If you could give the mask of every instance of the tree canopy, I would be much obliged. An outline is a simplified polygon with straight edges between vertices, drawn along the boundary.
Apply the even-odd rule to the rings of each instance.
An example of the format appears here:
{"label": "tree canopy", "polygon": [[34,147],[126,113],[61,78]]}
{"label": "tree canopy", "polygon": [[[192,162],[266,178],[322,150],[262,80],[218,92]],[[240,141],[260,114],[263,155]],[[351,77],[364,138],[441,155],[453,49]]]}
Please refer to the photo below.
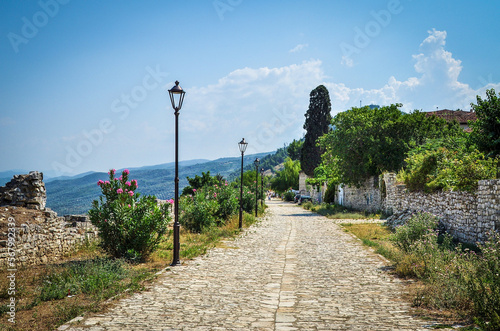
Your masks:
{"label": "tree canopy", "polygon": [[184,187],[184,188],[181,195],[185,195],[194,194],[193,189],[197,190],[203,187],[207,186],[211,186],[216,184],[220,184],[222,182],[223,178],[220,174],[215,175],[217,176],[212,176],[210,175],[210,171],[206,172],[208,173],[202,172],[202,176],[197,175],[196,174],[194,178],[187,177],[188,182],[189,186]]}
{"label": "tree canopy", "polygon": [[477,105],[471,104],[472,108],[475,112],[477,117],[477,121],[470,123],[473,130],[470,137],[472,142],[475,144],[480,151],[487,153],[488,156],[495,156],[500,155],[500,100],[496,94],[494,88],[486,91],[487,98],[484,100],[479,96],[477,96]]}
{"label": "tree canopy", "polygon": [[329,131],[329,127],[331,120],[331,104],[328,91],[325,86],[320,85],[310,92],[310,102],[309,107],[305,115],[306,119],[303,128],[307,131],[305,137],[300,157],[300,164],[303,171],[309,176],[314,176],[314,169],[320,164],[321,160],[322,149],[317,144],[318,138]]}
{"label": "tree canopy", "polygon": [[278,172],[271,182],[271,188],[277,192],[282,193],[290,189],[298,189],[299,183],[300,161],[294,161],[290,158],[286,158],[284,165],[284,169]]}
{"label": "tree canopy", "polygon": [[453,134],[463,134],[457,122],[449,123],[442,119],[434,116],[428,117],[424,113],[417,111],[410,114],[403,113],[399,108],[400,104],[393,105],[377,108],[364,107],[351,109],[336,115],[332,120],[333,130],[320,139],[320,145],[326,150],[322,158],[324,164],[339,182],[352,185],[360,185],[363,181],[371,176],[376,176],[385,171],[397,171],[402,168],[407,153],[412,147],[423,143],[429,138],[437,138]]}

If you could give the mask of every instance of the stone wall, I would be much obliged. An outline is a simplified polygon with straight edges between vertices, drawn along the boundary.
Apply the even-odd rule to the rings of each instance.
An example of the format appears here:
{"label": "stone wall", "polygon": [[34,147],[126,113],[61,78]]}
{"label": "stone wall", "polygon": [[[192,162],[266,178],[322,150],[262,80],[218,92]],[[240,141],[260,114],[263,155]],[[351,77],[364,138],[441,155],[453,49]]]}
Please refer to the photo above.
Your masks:
{"label": "stone wall", "polygon": [[482,180],[478,182],[478,189],[476,193],[446,191],[429,194],[418,192],[408,192],[404,184],[396,184],[396,174],[384,174],[384,183],[381,191],[382,197],[382,209],[389,213],[399,213],[421,211],[429,212],[438,216],[442,224],[451,235],[463,242],[473,243],[485,241],[488,231],[500,230],[500,180]]}
{"label": "stone wall", "polygon": [[[377,177],[372,177],[364,182],[359,188],[347,185],[343,187],[343,190],[340,190],[337,200],[341,199],[344,206],[358,210],[362,210],[370,212],[375,212],[381,209],[381,196]],[[344,194],[341,198],[340,194]]]}
{"label": "stone wall", "polygon": [[[80,245],[84,243],[88,240],[91,241],[97,238],[97,229],[93,226],[85,215],[72,215],[60,217],[54,212],[49,209],[42,211],[29,209],[22,207],[9,206],[7,207],[0,207],[0,267],[7,267],[7,259],[12,256],[11,252],[15,253],[15,261],[17,266],[43,264],[57,261],[63,256],[73,251]],[[14,231],[15,235],[14,245],[10,248],[7,244],[8,238],[8,233]],[[14,230],[7,226],[9,219],[14,221],[15,225]]]}
{"label": "stone wall", "polygon": [[45,209],[46,201],[46,193],[45,186],[43,182],[43,173],[37,171],[33,171],[26,175],[15,175],[12,180],[3,187],[0,187],[0,206],[4,206],[9,205],[41,210]]}
{"label": "stone wall", "polygon": [[0,187],[0,267],[7,267],[9,258],[14,257],[16,266],[42,264],[57,261],[63,256],[73,251],[77,247],[87,241],[97,239],[97,229],[91,223],[86,215],[71,215],[60,217],[53,211],[45,207],[46,197],[45,186],[43,182],[43,174],[38,172],[31,172],[27,175],[17,175],[4,187]]}
{"label": "stone wall", "polygon": [[386,173],[380,182],[374,177],[370,178],[359,188],[347,186],[343,186],[343,205],[354,209],[372,212],[381,210],[389,214],[408,214],[413,212],[424,211],[429,212],[438,216],[442,224],[451,235],[463,242],[473,243],[485,241],[487,233],[493,230],[500,231],[500,179],[492,180],[482,180],[478,182],[478,189],[476,193],[464,192],[454,192],[450,191],[428,194],[420,192],[408,192],[404,184],[397,184],[395,173]]}

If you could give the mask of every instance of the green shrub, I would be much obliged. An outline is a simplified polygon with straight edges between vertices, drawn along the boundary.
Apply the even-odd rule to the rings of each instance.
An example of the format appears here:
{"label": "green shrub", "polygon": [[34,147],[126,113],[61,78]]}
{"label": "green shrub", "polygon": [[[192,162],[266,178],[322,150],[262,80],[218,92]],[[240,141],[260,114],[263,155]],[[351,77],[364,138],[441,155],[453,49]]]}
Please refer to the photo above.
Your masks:
{"label": "green shrub", "polygon": [[181,225],[191,232],[200,233],[206,229],[216,225],[216,214],[218,210],[218,204],[216,200],[208,197],[208,193],[204,189],[200,189],[195,192],[194,196],[186,196],[181,198],[179,207],[181,211],[179,221]]}
{"label": "green shrub", "polygon": [[314,205],[311,201],[307,201],[303,203],[302,204],[302,208],[306,209],[307,210],[312,210]]}
{"label": "green shrub", "polygon": [[296,194],[291,191],[288,191],[284,193],[283,196],[284,201],[294,201],[294,198]]}
{"label": "green shrub", "polygon": [[167,232],[167,226],[171,218],[169,214],[169,204],[158,205],[155,196],[146,196],[140,197],[139,193],[135,192],[138,186],[137,181],[128,179],[129,170],[123,170],[121,178],[114,178],[115,169],[109,171],[109,181],[100,180],[98,184],[101,188],[102,194],[98,200],[94,200],[91,208],[88,213],[91,221],[99,230],[99,235],[101,239],[101,247],[114,257],[123,257],[144,259],[156,249]]}
{"label": "green shrub", "polygon": [[333,203],[335,202],[336,190],[335,184],[332,183],[332,184],[329,183],[327,187],[323,201],[325,203]]}
{"label": "green shrub", "polygon": [[487,158],[485,154],[473,149],[469,149],[462,140],[458,140],[456,145],[443,141],[431,141],[410,151],[409,156],[406,160],[406,167],[398,173],[398,180],[403,181],[407,186],[408,190],[413,191],[423,191],[429,193],[442,190],[476,191],[477,187],[477,181],[484,179],[491,179],[496,177],[497,164],[500,162],[500,158]]}
{"label": "green shrub", "polygon": [[[193,195],[183,196],[180,201],[180,223],[188,230],[196,233],[200,233],[213,226],[223,225],[233,215],[237,214],[239,210],[239,192],[225,182],[221,184],[216,184],[203,187],[199,189],[193,189]],[[244,187],[243,194],[243,210],[251,213],[255,206],[255,195]]]}
{"label": "green shrub", "polygon": [[[395,232],[390,238],[396,246],[403,251],[408,253],[416,242],[420,240],[427,234],[430,232],[433,233],[437,228],[439,220],[436,216],[426,212],[422,212],[416,214],[409,219],[405,224],[396,228]],[[437,243],[437,237],[436,239],[436,245]]]}
{"label": "green shrub", "polygon": [[495,232],[490,234],[489,239],[483,244],[478,245],[481,251],[480,255],[477,255],[473,252],[469,252],[466,257],[474,267],[469,269],[473,272],[463,272],[467,269],[460,268],[458,274],[462,283],[466,286],[469,296],[474,304],[474,309],[476,317],[476,322],[486,330],[500,330],[500,234]]}

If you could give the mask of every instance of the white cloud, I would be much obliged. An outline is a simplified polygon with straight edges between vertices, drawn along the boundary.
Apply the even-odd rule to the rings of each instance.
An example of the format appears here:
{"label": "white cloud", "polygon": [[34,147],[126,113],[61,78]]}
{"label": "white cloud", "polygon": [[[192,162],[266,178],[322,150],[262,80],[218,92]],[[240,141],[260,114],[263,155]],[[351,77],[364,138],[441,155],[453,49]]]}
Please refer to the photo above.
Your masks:
{"label": "white cloud", "polygon": [[[389,77],[388,81],[384,86],[377,89],[350,88],[341,83],[328,82],[324,84],[330,91],[332,102],[332,108],[335,112],[342,111],[351,107],[359,105],[361,99],[364,105],[372,103],[383,105],[394,103],[403,103],[403,110],[410,111],[414,109],[432,110],[436,108],[460,109],[469,110],[471,102],[475,102],[475,95],[483,95],[486,88],[499,88],[500,84],[490,82],[486,85],[473,90],[469,85],[459,81],[459,76],[462,70],[461,61],[453,57],[452,53],[445,49],[447,32],[434,30],[428,31],[429,35],[420,45],[420,53],[412,56],[415,61],[414,67],[417,77],[411,77],[404,81],[399,81],[393,76]],[[353,63],[342,59],[343,64],[348,65]]]}
{"label": "white cloud", "polygon": [[[277,68],[246,68],[235,70],[219,80],[216,84],[200,87],[190,87],[188,99],[186,96],[184,108],[192,110],[183,112],[181,128],[189,132],[189,139],[195,141],[197,137],[210,137],[205,142],[223,149],[231,150],[235,148],[237,142],[243,137],[252,142],[249,146],[249,151],[258,152],[270,151],[282,145],[284,141],[290,141],[302,134],[303,117],[308,105],[310,91],[325,79],[320,60],[312,60],[301,63]],[[221,155],[232,155],[226,153]]]}
{"label": "white cloud", "polygon": [[300,51],[308,47],[308,44],[298,44],[298,45],[294,47],[295,48],[289,50],[290,53],[295,53]]}
{"label": "white cloud", "polygon": [[[405,111],[416,109],[433,110],[437,106],[443,108],[468,110],[476,95],[484,95],[484,86],[478,89],[474,89],[458,80],[462,67],[461,61],[453,57],[452,53],[446,50],[446,31],[432,30],[420,46],[419,53],[413,56],[415,75],[405,80],[398,80],[397,77],[388,75],[387,83],[378,88],[372,89],[347,86],[343,83],[329,80],[324,73],[321,60],[313,60],[276,68],[244,68],[236,70],[221,78],[215,84],[199,87],[190,87],[183,107],[184,109],[180,123],[184,143],[188,146],[200,146],[200,150],[193,150],[191,155],[186,154],[183,158],[191,158],[238,155],[237,142],[244,136],[249,142],[248,152],[258,152],[271,151],[285,143],[302,136],[303,131],[304,115],[308,107],[310,90],[323,83],[330,92],[333,115],[355,106],[371,104],[388,105],[392,103],[402,103]],[[500,85],[489,82],[487,86],[499,89]]]}

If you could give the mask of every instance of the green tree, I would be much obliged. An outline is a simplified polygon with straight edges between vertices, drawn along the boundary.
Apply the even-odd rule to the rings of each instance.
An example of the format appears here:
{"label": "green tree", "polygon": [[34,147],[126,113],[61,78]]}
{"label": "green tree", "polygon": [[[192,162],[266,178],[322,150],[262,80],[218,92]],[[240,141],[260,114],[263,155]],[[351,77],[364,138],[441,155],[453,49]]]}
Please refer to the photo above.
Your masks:
{"label": "green tree", "polygon": [[309,176],[314,176],[314,169],[320,164],[321,160],[322,149],[317,144],[318,138],[329,131],[329,127],[331,120],[331,104],[328,91],[325,86],[320,85],[310,92],[310,102],[309,107],[305,115],[306,119],[303,128],[307,131],[305,137],[300,157],[300,164],[303,171]]}
{"label": "green tree", "polygon": [[294,189],[298,189],[299,183],[300,162],[299,160],[294,161],[290,158],[286,158],[284,165],[284,169],[278,172],[275,177],[271,181],[271,188],[277,192],[282,193],[286,191],[291,188]]}
{"label": "green tree", "polygon": [[181,195],[191,195],[194,193],[193,190],[194,189],[198,190],[206,186],[212,186],[216,184],[222,184],[223,178],[219,173],[215,176],[211,176],[209,171],[206,172],[208,173],[202,172],[202,176],[197,175],[193,178],[187,177],[188,182],[189,186],[184,187]]}
{"label": "green tree", "polygon": [[293,160],[300,160],[301,152],[304,142],[303,140],[295,140],[294,138],[293,142],[288,145],[286,150],[289,157]]}
{"label": "green tree", "polygon": [[347,111],[337,114],[332,121],[334,129],[320,139],[320,144],[325,150],[323,161],[335,178],[340,182],[352,185],[360,185],[363,181],[371,176],[377,176],[386,171],[397,171],[402,168],[407,152],[414,146],[421,145],[427,138],[438,138],[443,136],[464,134],[457,123],[448,123],[444,120],[433,116],[428,117],[423,113],[417,111],[410,114],[403,113],[399,108],[400,104],[371,109],[367,106],[360,108],[355,107]]}
{"label": "green tree", "polygon": [[484,101],[480,96],[477,96],[477,105],[471,103],[472,108],[475,112],[477,117],[477,121],[470,123],[473,130],[470,137],[472,142],[475,144],[480,151],[487,153],[488,156],[495,156],[500,155],[500,100],[496,94],[494,89],[490,89],[485,92],[487,97]]}

